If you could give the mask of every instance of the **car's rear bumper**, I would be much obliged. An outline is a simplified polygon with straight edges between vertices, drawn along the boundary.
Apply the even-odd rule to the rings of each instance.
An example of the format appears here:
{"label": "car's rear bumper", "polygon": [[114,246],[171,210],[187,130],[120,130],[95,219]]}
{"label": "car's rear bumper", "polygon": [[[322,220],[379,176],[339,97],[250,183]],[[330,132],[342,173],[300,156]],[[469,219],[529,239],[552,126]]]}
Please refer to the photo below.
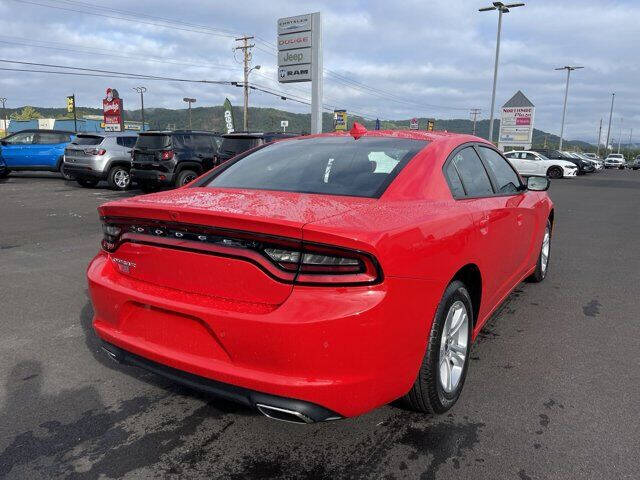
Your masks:
{"label": "car's rear bumper", "polygon": [[[441,286],[413,279],[386,278],[382,284],[368,287],[295,287],[283,304],[268,306],[187,293],[142,282],[118,271],[108,255],[101,253],[91,263],[87,272],[90,292],[94,307],[94,329],[101,339],[148,361],[206,379],[259,393],[318,405],[341,416],[354,416],[385,404],[405,394],[412,386],[425,350],[429,330],[442,290]],[[256,403],[253,396],[245,396],[249,403]]]}
{"label": "car's rear bumper", "polygon": [[171,184],[174,178],[174,174],[169,172],[165,172],[158,170],[144,169],[140,169],[132,168],[130,171],[131,179],[134,181],[142,181],[151,182],[159,184]]}
{"label": "car's rear bumper", "polygon": [[72,164],[65,162],[63,165],[66,172],[72,175],[76,178],[89,178],[98,180],[102,180],[105,178],[105,174],[103,171],[95,170],[88,166],[84,166]]}

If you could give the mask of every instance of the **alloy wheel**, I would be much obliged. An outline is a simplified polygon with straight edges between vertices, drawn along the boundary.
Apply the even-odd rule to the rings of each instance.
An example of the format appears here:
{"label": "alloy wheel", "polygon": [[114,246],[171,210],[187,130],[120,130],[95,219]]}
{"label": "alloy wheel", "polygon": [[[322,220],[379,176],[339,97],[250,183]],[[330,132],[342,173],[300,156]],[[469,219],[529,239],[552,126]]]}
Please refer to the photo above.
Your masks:
{"label": "alloy wheel", "polygon": [[543,240],[541,254],[541,268],[543,275],[546,273],[548,262],[550,250],[550,232],[548,227],[546,226]]}
{"label": "alloy wheel", "polygon": [[451,393],[455,391],[461,380],[467,355],[469,320],[469,316],[465,304],[458,300],[451,305],[447,313],[441,337],[441,341],[439,359],[439,378],[441,386],[446,393]]}
{"label": "alloy wheel", "polygon": [[130,174],[125,170],[122,169],[115,172],[114,177],[114,182],[117,187],[121,189],[124,189],[128,187],[130,183]]}
{"label": "alloy wheel", "polygon": [[182,182],[182,186],[183,186],[193,181],[196,177],[196,175],[189,175],[185,176]]}

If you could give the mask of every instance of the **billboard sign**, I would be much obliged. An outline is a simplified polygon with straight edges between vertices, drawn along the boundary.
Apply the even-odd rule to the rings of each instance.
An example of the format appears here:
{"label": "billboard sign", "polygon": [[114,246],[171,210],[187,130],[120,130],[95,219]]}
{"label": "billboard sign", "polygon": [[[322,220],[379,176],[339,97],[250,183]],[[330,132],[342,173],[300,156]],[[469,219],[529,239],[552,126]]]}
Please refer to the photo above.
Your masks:
{"label": "billboard sign", "polygon": [[348,127],[347,114],[346,110],[334,110],[334,131],[346,131]]}
{"label": "billboard sign", "polygon": [[534,107],[502,107],[499,141],[499,143],[508,144],[516,144],[529,145],[532,141],[533,129]]}
{"label": "billboard sign", "polygon": [[116,89],[107,88],[106,93],[106,98],[103,99],[103,114],[105,127],[105,131],[110,132],[121,132],[124,128],[124,124],[122,116],[123,112],[123,104]]}
{"label": "billboard sign", "polygon": [[501,149],[506,146],[514,146],[523,147],[527,149],[531,147],[533,135],[535,107],[525,95],[519,90],[511,99],[504,104],[501,110],[501,119],[498,140],[498,147]]}
{"label": "billboard sign", "polygon": [[310,31],[307,32],[303,32],[281,35],[278,36],[277,45],[278,43],[278,51],[295,49],[307,47],[312,47],[312,35]]}

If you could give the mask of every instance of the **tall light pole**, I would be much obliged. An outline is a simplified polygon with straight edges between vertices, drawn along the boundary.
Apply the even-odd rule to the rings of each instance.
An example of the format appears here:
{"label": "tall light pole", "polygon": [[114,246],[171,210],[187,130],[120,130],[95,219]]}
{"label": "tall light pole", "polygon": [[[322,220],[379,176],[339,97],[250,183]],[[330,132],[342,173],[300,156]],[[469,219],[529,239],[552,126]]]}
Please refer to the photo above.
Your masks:
{"label": "tall light pole", "polygon": [[183,101],[188,103],[189,117],[189,130],[192,130],[192,123],[191,108],[191,104],[196,102],[196,99],[194,98],[185,97],[184,99],[183,97]]}
{"label": "tall light pole", "polygon": [[499,59],[500,43],[501,33],[502,15],[509,12],[511,8],[519,7],[526,5],[523,3],[519,3],[505,4],[501,2],[493,2],[491,6],[479,9],[480,12],[496,10],[498,11],[498,24],[496,48],[493,84],[490,114],[489,135],[489,141],[493,141],[493,136],[494,114],[497,78]]}
{"label": "tall light pole", "polygon": [[611,127],[612,121],[613,107],[614,105],[615,93],[612,93],[611,107],[610,111],[610,115],[608,125],[606,141],[605,146],[605,155],[608,155],[609,144]]}
{"label": "tall light pole", "polygon": [[617,153],[619,154],[620,152],[622,135],[623,117],[620,120],[620,129],[619,133],[618,146]]}
{"label": "tall light pole", "polygon": [[140,94],[141,106],[141,110],[142,124],[141,131],[145,131],[145,126],[144,105],[144,94],[147,90],[147,88],[143,86],[137,86],[132,89]]}
{"label": "tall light pole", "polygon": [[565,92],[563,110],[561,128],[559,146],[559,150],[562,150],[563,144],[563,132],[564,128],[566,111],[568,94],[570,74],[573,70],[585,68],[580,66],[565,66],[554,69],[557,70],[566,70],[567,74]]}
{"label": "tall light pole", "polygon": [[5,137],[7,132],[8,128],[8,125],[6,111],[5,104],[7,100],[8,99],[4,97],[0,97],[0,102],[2,103],[2,107],[4,122],[4,127]]}

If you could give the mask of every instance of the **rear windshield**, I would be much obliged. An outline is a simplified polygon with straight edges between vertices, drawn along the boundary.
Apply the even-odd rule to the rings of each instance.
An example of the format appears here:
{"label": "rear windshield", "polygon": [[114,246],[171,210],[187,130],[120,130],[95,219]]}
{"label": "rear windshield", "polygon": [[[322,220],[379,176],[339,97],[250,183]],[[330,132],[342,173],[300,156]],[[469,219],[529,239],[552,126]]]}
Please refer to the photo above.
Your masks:
{"label": "rear windshield", "polygon": [[141,149],[163,149],[169,147],[171,143],[171,137],[167,135],[145,134],[140,134],[134,147]]}
{"label": "rear windshield", "polygon": [[259,138],[239,138],[235,137],[233,138],[223,138],[220,148],[220,152],[226,153],[235,154],[243,152],[252,148],[259,145]]}
{"label": "rear windshield", "polygon": [[99,136],[79,135],[74,139],[71,143],[75,145],[97,145],[102,142],[104,137]]}
{"label": "rear windshield", "polygon": [[276,142],[247,155],[220,172],[204,186],[272,190],[367,197],[378,197],[409,160],[419,151],[427,145],[427,141],[394,138],[364,137],[357,140],[350,136],[311,138]]}

